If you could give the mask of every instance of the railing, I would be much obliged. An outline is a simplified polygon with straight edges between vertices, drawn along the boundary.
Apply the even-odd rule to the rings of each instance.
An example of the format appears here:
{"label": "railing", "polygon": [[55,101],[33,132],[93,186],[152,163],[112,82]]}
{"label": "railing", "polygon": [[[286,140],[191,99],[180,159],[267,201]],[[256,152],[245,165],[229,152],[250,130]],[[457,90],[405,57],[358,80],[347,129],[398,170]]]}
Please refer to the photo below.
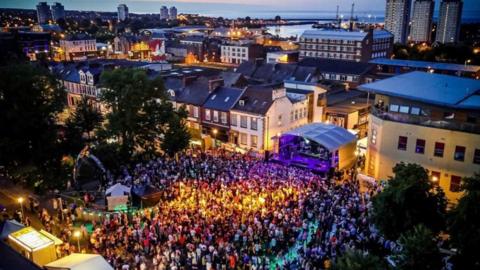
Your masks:
{"label": "railing", "polygon": [[478,124],[469,123],[454,121],[446,119],[438,120],[432,120],[432,118],[425,116],[407,114],[394,112],[390,112],[379,109],[373,106],[370,113],[381,119],[391,121],[424,126],[429,127],[438,128],[471,133],[475,133],[480,134],[480,125]]}

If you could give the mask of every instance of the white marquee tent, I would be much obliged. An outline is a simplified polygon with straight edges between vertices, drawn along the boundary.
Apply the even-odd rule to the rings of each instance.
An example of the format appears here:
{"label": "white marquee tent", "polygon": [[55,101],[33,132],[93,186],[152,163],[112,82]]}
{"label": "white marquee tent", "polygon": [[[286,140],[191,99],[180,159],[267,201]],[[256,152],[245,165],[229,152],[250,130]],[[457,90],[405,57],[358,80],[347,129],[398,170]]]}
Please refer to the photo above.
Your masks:
{"label": "white marquee tent", "polygon": [[48,264],[43,267],[48,270],[113,270],[113,268],[102,256],[95,254],[86,254],[74,253],[70,255]]}

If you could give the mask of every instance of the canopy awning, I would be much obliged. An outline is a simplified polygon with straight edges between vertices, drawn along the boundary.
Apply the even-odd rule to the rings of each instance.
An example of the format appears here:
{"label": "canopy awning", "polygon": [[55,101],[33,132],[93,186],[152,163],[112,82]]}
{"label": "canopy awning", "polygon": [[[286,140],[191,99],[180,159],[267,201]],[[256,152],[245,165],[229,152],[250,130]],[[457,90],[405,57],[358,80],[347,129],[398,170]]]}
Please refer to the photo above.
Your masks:
{"label": "canopy awning", "polygon": [[48,264],[43,267],[49,270],[91,270],[95,269],[108,270],[113,270],[112,266],[100,255],[94,254],[84,254],[74,253],[70,255]]}
{"label": "canopy awning", "polygon": [[312,123],[292,130],[284,133],[282,136],[286,135],[297,136],[303,137],[307,139],[315,142],[323,146],[329,150],[329,151],[333,151],[338,149],[342,146],[356,141],[356,136],[351,133],[347,130],[341,127],[334,125],[330,124],[316,123]]}
{"label": "canopy awning", "polygon": [[108,188],[105,193],[108,196],[122,196],[130,194],[130,188],[126,186],[119,183],[116,184]]}

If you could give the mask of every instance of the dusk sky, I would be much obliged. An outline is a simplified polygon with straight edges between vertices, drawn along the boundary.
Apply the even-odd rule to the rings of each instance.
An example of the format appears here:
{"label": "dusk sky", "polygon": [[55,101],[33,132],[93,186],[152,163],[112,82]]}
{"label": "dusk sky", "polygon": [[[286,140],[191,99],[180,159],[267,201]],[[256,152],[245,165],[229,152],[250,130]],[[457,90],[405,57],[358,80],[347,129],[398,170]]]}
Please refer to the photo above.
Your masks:
{"label": "dusk sky", "polygon": [[[280,15],[285,18],[322,18],[334,16],[337,4],[339,5],[341,14],[349,14],[352,2],[355,2],[355,11],[357,16],[363,16],[370,14],[382,18],[384,15],[386,0],[271,0],[165,0],[161,1],[157,0],[0,0],[0,8],[15,8],[34,9],[37,3],[41,1],[46,1],[50,4],[54,2],[60,2],[64,5],[66,10],[110,11],[115,12],[118,4],[127,4],[131,13],[159,13],[159,8],[163,5],[169,6],[176,5],[180,13],[196,13],[209,16],[222,16],[230,18],[249,16],[256,18],[265,18]],[[479,0],[464,0],[463,19],[478,20],[480,17],[480,9]],[[438,7],[441,0],[436,0],[436,10],[434,17],[438,15]]]}

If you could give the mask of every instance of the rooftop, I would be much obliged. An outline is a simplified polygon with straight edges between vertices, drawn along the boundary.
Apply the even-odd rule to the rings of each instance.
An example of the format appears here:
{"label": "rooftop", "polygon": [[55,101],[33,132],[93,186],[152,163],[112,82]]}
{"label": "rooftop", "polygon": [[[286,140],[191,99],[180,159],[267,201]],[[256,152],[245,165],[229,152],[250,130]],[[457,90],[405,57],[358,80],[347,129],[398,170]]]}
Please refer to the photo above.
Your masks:
{"label": "rooftop", "polygon": [[368,63],[348,61],[332,59],[309,58],[305,58],[299,62],[300,66],[314,67],[321,72],[329,72],[339,74],[344,74],[361,75],[366,73],[372,69],[374,65]]}
{"label": "rooftop", "polygon": [[367,36],[368,32],[352,31],[330,30],[305,30],[301,37],[313,38],[332,39],[339,40],[337,39],[346,40],[362,41]]}
{"label": "rooftop", "polygon": [[430,69],[439,70],[457,71],[468,72],[480,72],[480,66],[472,65],[466,65],[451,63],[430,62],[426,61],[405,60],[399,59],[377,58],[370,61],[371,64],[384,65],[396,66],[416,68]]}
{"label": "rooftop", "polygon": [[463,109],[480,109],[480,80],[469,79],[455,76],[416,71],[407,73],[371,83],[361,85],[358,89],[365,91],[408,99],[437,105]]}
{"label": "rooftop", "polygon": [[217,110],[222,111],[228,111],[233,108],[244,91],[242,89],[226,87],[219,87],[209,96],[204,105],[205,108]]}
{"label": "rooftop", "polygon": [[313,123],[311,124],[305,125],[287,132],[283,134],[286,135],[300,136],[310,140],[314,141],[327,148],[330,152],[338,149],[342,146],[350,143],[356,141],[356,136],[351,133],[347,130],[341,127],[335,126],[337,125],[318,123]]}

